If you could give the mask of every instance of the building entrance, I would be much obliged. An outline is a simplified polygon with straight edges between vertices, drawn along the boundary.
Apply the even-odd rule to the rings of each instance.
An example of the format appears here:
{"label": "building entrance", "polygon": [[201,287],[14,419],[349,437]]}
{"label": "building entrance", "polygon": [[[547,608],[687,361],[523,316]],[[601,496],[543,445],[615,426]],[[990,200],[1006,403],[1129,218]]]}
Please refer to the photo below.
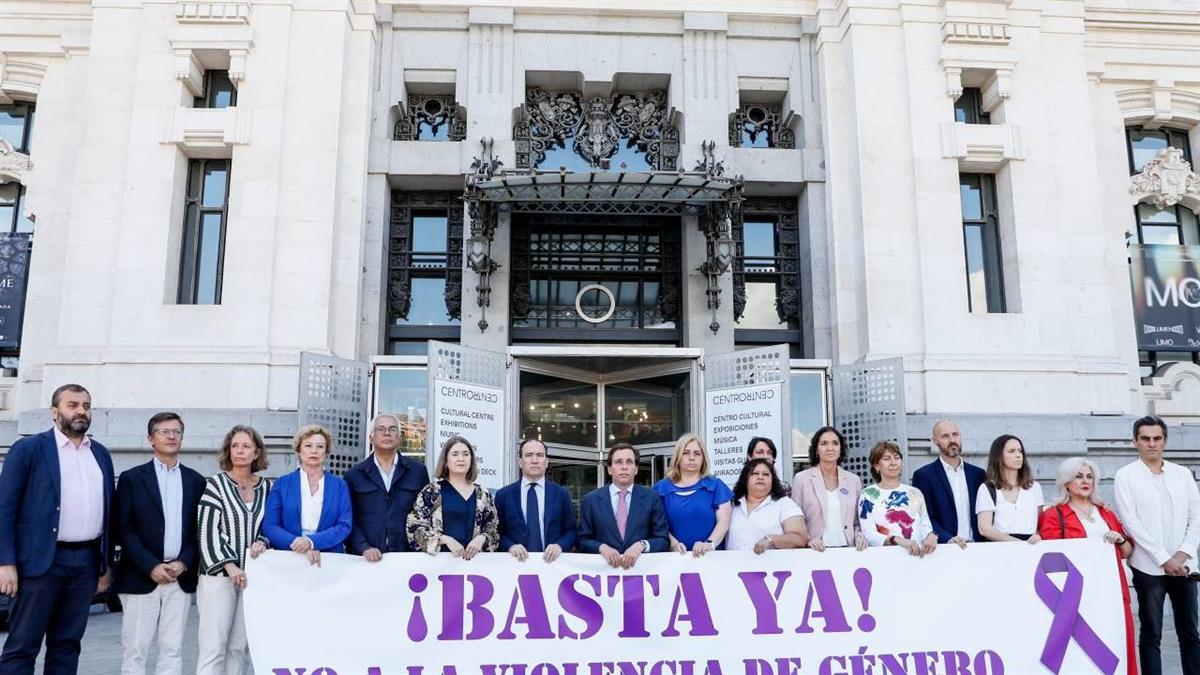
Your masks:
{"label": "building entrance", "polygon": [[694,395],[699,377],[698,359],[700,350],[677,349],[589,348],[587,356],[567,348],[513,347],[518,383],[517,429],[521,438],[538,438],[546,444],[550,460],[549,477],[567,488],[575,501],[608,480],[604,462],[609,446],[619,442],[633,443],[642,457],[637,482],[646,486],[663,477],[676,438],[695,427],[699,402]]}

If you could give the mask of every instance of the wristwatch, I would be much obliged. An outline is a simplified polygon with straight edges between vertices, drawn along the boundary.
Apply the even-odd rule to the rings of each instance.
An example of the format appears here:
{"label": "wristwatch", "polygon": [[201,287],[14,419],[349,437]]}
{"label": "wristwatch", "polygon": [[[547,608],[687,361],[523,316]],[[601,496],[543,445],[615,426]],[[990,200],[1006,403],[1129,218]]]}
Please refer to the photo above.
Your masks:
{"label": "wristwatch", "polygon": [[650,544],[648,540],[643,539],[638,543],[641,543],[643,547],[643,553],[650,551]]}

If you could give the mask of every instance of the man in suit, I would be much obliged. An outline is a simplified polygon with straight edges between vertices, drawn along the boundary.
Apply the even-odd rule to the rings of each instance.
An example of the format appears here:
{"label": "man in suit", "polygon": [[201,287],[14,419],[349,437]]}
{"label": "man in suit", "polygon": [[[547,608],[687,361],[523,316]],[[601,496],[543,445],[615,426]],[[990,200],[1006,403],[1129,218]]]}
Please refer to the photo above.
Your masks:
{"label": "man in suit", "polygon": [[913,485],[923,493],[934,530],[940,543],[954,543],[965,549],[967,542],[979,540],[978,523],[973,506],[979,487],[986,479],[985,471],[981,468],[965,462],[961,456],[961,434],[956,424],[948,420],[941,420],[934,425],[931,438],[939,450],[939,457],[913,473]]}
{"label": "man in suit", "polygon": [[612,481],[608,486],[591,491],[580,501],[579,550],[584,553],[599,553],[613,567],[632,569],[641,553],[667,551],[669,544],[669,527],[665,510],[659,497],[651,489],[633,484],[638,471],[639,454],[629,443],[618,443],[611,447],[605,464]]}
{"label": "man in suit", "polygon": [[576,527],[574,509],[568,492],[562,487],[546,479],[547,453],[545,445],[535,437],[523,441],[518,447],[518,464],[522,473],[521,479],[500,489],[495,497],[500,529],[500,550],[506,550],[521,562],[528,559],[529,553],[542,553],[545,562],[553,562],[565,551],[570,552],[575,545]]}
{"label": "man in suit", "polygon": [[400,439],[400,422],[394,415],[380,414],[372,420],[369,439],[372,449],[371,455],[347,472],[345,477],[350,493],[352,508],[352,528],[347,543],[347,553],[362,555],[368,562],[380,561],[384,552],[410,552],[406,531],[406,521],[419,491],[430,482],[427,469],[423,463],[398,454]]}
{"label": "man in suit", "polygon": [[181,675],[183,669],[181,649],[192,598],[197,586],[198,553],[196,528],[198,504],[205,488],[205,479],[197,472],[180,464],[179,457],[184,430],[183,420],[174,412],[160,412],[147,421],[148,440],[154,455],[150,461],[120,474],[114,499],[113,538],[121,547],[121,556],[115,570],[114,584],[122,603],[123,675],[144,675],[148,656],[157,632],[159,644],[156,671],[160,674]]}
{"label": "man in suit", "polygon": [[113,465],[107,448],[86,436],[91,420],[91,398],[88,390],[77,384],[65,384],[54,391],[51,398],[53,429],[15,442],[0,471],[0,592],[14,597],[9,616],[9,633],[0,656],[0,675],[31,674],[42,643],[46,639],[44,673],[76,673],[91,600],[96,593],[106,591],[110,580],[107,566],[110,550],[107,528],[114,481]]}

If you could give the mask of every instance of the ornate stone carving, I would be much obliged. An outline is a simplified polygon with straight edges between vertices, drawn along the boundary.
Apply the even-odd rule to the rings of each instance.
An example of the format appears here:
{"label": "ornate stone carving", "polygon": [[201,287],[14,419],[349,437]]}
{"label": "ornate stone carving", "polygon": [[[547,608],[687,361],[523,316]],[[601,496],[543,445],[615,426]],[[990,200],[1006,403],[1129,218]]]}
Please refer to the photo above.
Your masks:
{"label": "ornate stone carving", "polygon": [[5,139],[0,138],[0,182],[14,181],[25,185],[27,175],[32,169],[32,163],[29,156],[19,152]]}
{"label": "ornate stone carving", "polygon": [[729,141],[730,147],[742,147],[742,135],[749,134],[753,148],[760,137],[766,141],[767,147],[790,149],[794,149],[795,143],[794,132],[783,124],[783,113],[781,104],[745,103],[730,115]]}
{"label": "ornate stone carving", "polygon": [[1142,388],[1150,408],[1150,413],[1163,417],[1168,421],[1193,421],[1200,418],[1200,365],[1183,362],[1173,362],[1161,367],[1151,378],[1144,379]]}
{"label": "ornate stone carving", "polygon": [[1200,211],[1200,176],[1192,171],[1190,163],[1184,159],[1182,150],[1172,147],[1167,147],[1159,152],[1154,159],[1146,163],[1142,172],[1131,177],[1129,192],[1139,202],[1149,202],[1159,209],[1166,208],[1181,203],[1194,210]]}
{"label": "ornate stone carving", "polygon": [[407,105],[403,107],[407,114],[400,117],[394,128],[393,140],[420,140],[420,133],[422,125],[429,127],[436,136],[445,127],[448,141],[461,141],[465,139],[466,131],[466,116],[452,96],[410,96]]}
{"label": "ornate stone carving", "polygon": [[694,171],[701,172],[709,179],[720,177],[724,175],[724,167],[723,162],[716,160],[715,151],[715,141],[708,140],[701,142],[702,157],[695,166]]}
{"label": "ornate stone carving", "polygon": [[552,92],[537,87],[528,89],[522,118],[514,127],[517,169],[537,168],[545,159],[547,152],[556,147],[571,147],[593,169],[605,169],[624,143],[646,155],[647,164],[659,170],[676,170],[679,151],[679,131],[669,124],[666,93],[660,89],[637,93],[618,93],[610,99],[598,97],[583,101],[578,94],[570,92]]}

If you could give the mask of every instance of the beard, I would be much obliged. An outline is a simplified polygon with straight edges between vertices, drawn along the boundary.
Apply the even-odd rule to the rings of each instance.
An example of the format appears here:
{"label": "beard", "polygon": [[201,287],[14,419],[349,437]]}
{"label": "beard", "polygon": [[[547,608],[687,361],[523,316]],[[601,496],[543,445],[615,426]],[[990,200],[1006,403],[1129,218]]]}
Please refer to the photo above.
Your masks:
{"label": "beard", "polygon": [[961,446],[958,444],[951,443],[944,449],[944,453],[948,456],[953,457],[958,457],[961,453]]}
{"label": "beard", "polygon": [[69,420],[64,416],[59,421],[59,429],[65,434],[83,434],[90,428],[90,417],[83,415],[77,415]]}

